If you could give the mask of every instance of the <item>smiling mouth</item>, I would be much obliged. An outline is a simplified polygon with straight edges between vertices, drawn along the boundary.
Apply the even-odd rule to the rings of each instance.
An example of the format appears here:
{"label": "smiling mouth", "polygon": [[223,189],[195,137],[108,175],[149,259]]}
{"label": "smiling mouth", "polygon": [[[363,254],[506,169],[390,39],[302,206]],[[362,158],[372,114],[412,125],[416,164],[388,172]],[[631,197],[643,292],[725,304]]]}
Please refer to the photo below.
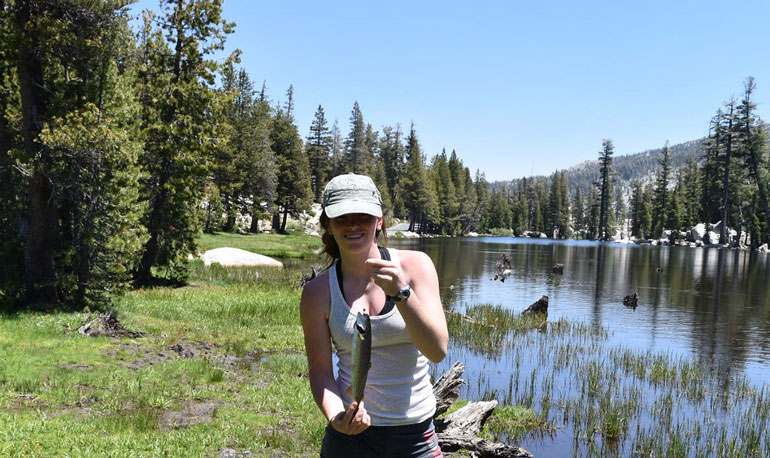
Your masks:
{"label": "smiling mouth", "polygon": [[354,234],[349,234],[345,235],[345,238],[348,239],[352,240],[359,239],[363,237],[363,234],[361,233],[358,233]]}

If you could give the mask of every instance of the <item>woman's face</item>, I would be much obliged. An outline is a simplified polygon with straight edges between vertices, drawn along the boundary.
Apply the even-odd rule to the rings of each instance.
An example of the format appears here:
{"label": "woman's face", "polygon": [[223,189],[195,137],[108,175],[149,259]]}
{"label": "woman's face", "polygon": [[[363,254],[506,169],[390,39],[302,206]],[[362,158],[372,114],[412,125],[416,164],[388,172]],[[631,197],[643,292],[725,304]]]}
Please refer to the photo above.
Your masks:
{"label": "woman's face", "polygon": [[353,213],[330,219],[330,227],[332,235],[339,246],[341,250],[355,251],[355,248],[364,248],[368,249],[376,238],[376,232],[382,228],[382,218],[376,217],[371,215],[358,213]]}

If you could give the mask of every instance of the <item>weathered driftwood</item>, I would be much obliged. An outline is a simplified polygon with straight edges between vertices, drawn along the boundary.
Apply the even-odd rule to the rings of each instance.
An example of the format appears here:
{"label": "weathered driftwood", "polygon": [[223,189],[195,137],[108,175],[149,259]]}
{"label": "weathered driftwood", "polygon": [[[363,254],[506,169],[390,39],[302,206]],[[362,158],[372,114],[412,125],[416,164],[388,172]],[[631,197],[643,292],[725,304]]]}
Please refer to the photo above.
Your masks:
{"label": "weathered driftwood", "polygon": [[548,296],[543,295],[539,300],[532,304],[526,309],[521,314],[540,313],[547,313],[548,309]]}
{"label": "weathered driftwood", "polygon": [[[442,419],[435,420],[439,444],[443,451],[450,452],[462,449],[468,450],[477,456],[486,458],[533,457],[530,453],[520,447],[512,446],[499,442],[491,443],[477,437],[483,426],[497,405],[497,400],[482,402],[475,402],[467,405]],[[437,409],[437,416],[445,412],[448,407],[458,398],[460,385],[465,382],[459,378],[464,370],[464,365],[457,361],[434,385],[434,393],[437,399],[437,404],[442,410]]]}
{"label": "weathered driftwood", "polygon": [[506,458],[531,457],[534,456],[521,447],[512,447],[500,442],[490,443],[478,437],[472,436],[465,436],[443,437],[439,434],[439,444],[442,450],[446,452],[451,452],[463,449],[474,452],[476,457],[483,458]]}
{"label": "weathered driftwood", "polygon": [[127,330],[119,322],[114,312],[109,311],[100,314],[95,318],[90,320],[77,330],[82,335],[90,337],[99,336],[104,336],[116,338],[119,337],[128,337],[133,338],[145,336],[147,334],[140,332]]}
{"label": "weathered driftwood", "polygon": [[458,361],[434,383],[433,390],[437,403],[435,416],[438,416],[446,412],[451,405],[459,396],[460,387],[466,382],[459,378],[464,371],[465,365]]}
{"label": "weathered driftwood", "polygon": [[478,435],[484,424],[498,404],[496,400],[484,401],[470,403],[454,412],[443,419],[442,432],[448,436],[455,436]]}

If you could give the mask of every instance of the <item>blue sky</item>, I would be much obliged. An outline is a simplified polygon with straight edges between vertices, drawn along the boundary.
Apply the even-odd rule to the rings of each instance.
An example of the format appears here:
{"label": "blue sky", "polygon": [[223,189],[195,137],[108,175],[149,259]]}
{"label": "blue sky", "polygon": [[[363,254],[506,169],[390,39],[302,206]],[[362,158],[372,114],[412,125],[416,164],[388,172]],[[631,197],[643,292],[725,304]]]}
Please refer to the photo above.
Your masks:
{"label": "blue sky", "polygon": [[[382,126],[399,124],[406,133],[413,121],[426,156],[454,149],[467,167],[484,172],[490,181],[554,172],[597,157],[603,138],[612,138],[619,156],[704,137],[708,132],[708,122],[725,99],[741,96],[748,75],[756,77],[758,114],[765,119],[770,90],[770,2],[750,0],[733,3],[712,1],[527,1],[389,1],[385,2],[319,1],[268,1],[224,0],[224,16],[238,25],[228,40],[227,49],[242,49],[242,65],[259,87],[264,79],[271,101],[285,103],[288,86],[294,85],[295,115],[301,136],[305,137],[318,105],[322,105],[331,125],[336,118],[343,135],[347,135],[353,102],[358,101],[365,121],[381,132]],[[157,0],[140,0],[133,9],[157,8]]]}

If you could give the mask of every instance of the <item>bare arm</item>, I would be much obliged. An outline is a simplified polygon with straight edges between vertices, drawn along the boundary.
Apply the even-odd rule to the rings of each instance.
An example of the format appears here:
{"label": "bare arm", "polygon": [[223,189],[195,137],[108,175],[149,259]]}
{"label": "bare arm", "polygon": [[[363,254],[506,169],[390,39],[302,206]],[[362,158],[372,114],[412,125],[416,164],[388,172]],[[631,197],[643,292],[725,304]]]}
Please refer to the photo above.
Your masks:
{"label": "bare arm", "polygon": [[366,263],[374,268],[372,275],[376,284],[382,288],[387,295],[396,296],[401,288],[409,284],[413,290],[407,301],[396,303],[404,320],[411,337],[417,348],[429,359],[434,362],[440,362],[446,355],[448,343],[448,333],[445,315],[440,300],[438,277],[433,263],[425,253],[414,251],[399,251],[400,264],[375,258],[368,259]]}
{"label": "bare arm", "polygon": [[330,422],[334,429],[347,434],[358,434],[367,428],[371,422],[362,402],[360,407],[354,402],[346,410],[341,398],[333,375],[331,338],[328,323],[328,315],[330,300],[328,288],[328,279],[327,275],[321,275],[306,285],[303,290],[300,306],[300,316],[303,328],[305,345],[308,362],[310,388],[315,401],[324,415]]}

